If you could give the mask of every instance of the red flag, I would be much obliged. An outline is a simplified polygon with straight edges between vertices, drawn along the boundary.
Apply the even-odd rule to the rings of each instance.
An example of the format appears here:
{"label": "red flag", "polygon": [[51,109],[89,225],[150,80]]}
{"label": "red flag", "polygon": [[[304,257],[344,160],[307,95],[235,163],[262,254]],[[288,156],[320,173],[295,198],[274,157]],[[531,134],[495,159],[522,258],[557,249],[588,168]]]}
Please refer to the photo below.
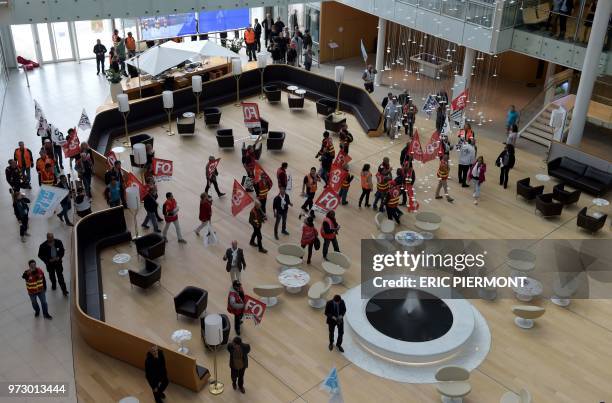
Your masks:
{"label": "red flag", "polygon": [[260,127],[261,125],[260,117],[257,103],[246,103],[241,103],[243,111],[244,122],[246,127],[249,128]]}
{"label": "red flag", "polygon": [[142,182],[131,172],[130,171],[127,175],[126,184],[127,187],[134,186],[138,188],[139,190],[140,198],[142,201],[148,192],[148,187],[142,184]]}
{"label": "red flag", "polygon": [[212,177],[220,161],[220,158],[217,158],[217,159],[211,162],[209,162],[207,170],[207,177],[210,178]]}
{"label": "red flag", "polygon": [[107,164],[111,170],[114,166],[114,164],[117,160],[117,159],[116,155],[112,150],[105,154],[105,155],[107,159]]}
{"label": "red flag", "polygon": [[418,210],[419,208],[419,204],[414,195],[413,185],[409,184],[406,184],[406,190],[408,197],[408,211],[410,212],[414,212]]}
{"label": "red flag", "polygon": [[347,164],[353,159],[348,155],[341,149],[338,153],[334,161],[333,165],[336,165],[342,167],[346,164]]}
{"label": "red flag", "polygon": [[[268,178],[270,178],[266,171],[263,169],[259,163],[255,161],[254,170],[253,169],[254,183],[260,182],[262,175],[264,175]],[[272,183],[270,183],[270,188],[272,185]]]}
{"label": "red flag", "polygon": [[456,98],[452,100],[451,104],[451,108],[453,111],[462,110],[465,108],[467,102],[468,96],[468,89],[466,89],[461,93],[456,97]]}
{"label": "red flag", "polygon": [[318,199],[316,200],[315,205],[326,212],[331,210],[335,210],[340,203],[340,197],[337,192],[334,191],[327,186],[320,195]]}
{"label": "red flag", "polygon": [[423,151],[421,145],[419,134],[417,129],[416,128],[410,145],[410,149],[409,151],[411,155],[412,155],[414,160],[421,161],[422,163],[423,159]]}
{"label": "red flag", "polygon": [[253,318],[256,325],[260,323],[263,317],[263,315],[266,309],[266,304],[259,300],[252,297],[248,295],[245,295],[244,304],[245,304],[244,309],[244,313],[251,316]]}
{"label": "red flag", "polygon": [[77,134],[76,127],[74,130],[74,135],[64,144],[62,146],[63,151],[66,158],[70,158],[80,153],[80,141]]}
{"label": "red flag", "polygon": [[333,165],[329,173],[328,179],[328,183],[327,187],[333,191],[337,193],[340,189],[343,182],[345,178],[348,174],[348,172],[338,165]]}
{"label": "red flag", "polygon": [[423,154],[422,161],[425,163],[435,159],[436,157],[440,155],[440,136],[438,131],[434,131],[429,141],[425,147]]}
{"label": "red flag", "polygon": [[234,180],[233,186],[232,197],[232,215],[235,216],[240,213],[243,209],[253,202],[253,199],[240,184],[238,181]]}
{"label": "red flag", "polygon": [[166,160],[157,158],[153,158],[152,162],[152,166],[153,174],[158,180],[170,180],[173,174],[173,162],[170,160]]}

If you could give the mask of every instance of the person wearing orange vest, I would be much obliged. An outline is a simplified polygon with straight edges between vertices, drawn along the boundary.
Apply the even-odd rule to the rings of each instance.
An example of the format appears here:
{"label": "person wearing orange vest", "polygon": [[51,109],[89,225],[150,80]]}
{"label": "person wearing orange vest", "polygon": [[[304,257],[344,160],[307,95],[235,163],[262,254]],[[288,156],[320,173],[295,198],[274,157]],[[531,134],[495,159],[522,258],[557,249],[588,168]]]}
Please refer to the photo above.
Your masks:
{"label": "person wearing orange vest", "polygon": [[304,177],[301,195],[306,197],[306,201],[304,203],[301,207],[303,211],[307,212],[313,207],[314,201],[314,197],[317,190],[317,184],[321,179],[317,173],[315,167],[311,167],[309,174]]}
{"label": "person wearing orange vest", "polygon": [[255,183],[254,187],[256,192],[257,197],[260,203],[261,209],[265,216],[266,213],[266,208],[267,196],[272,186],[272,182],[266,173],[262,173],[259,181]]}
{"label": "person wearing orange vest", "polygon": [[134,57],[136,53],[136,45],[135,40],[133,37],[132,32],[128,32],[126,37],[125,40],[125,46],[128,52],[128,57]]}
{"label": "person wearing orange vest", "polygon": [[472,140],[472,144],[475,145],[476,141],[475,140],[475,136],[474,132],[471,127],[470,123],[465,122],[464,128],[459,131],[458,136],[461,141],[465,141]]}
{"label": "person wearing orange vest", "polygon": [[[414,185],[416,178],[415,172],[411,161],[401,169],[399,168],[397,169],[397,173],[396,183],[398,184],[402,183],[402,187],[401,191],[402,195],[402,200],[401,205],[404,206],[407,204],[407,198],[408,189],[411,189]],[[400,183],[397,179],[401,177],[402,181]]]}
{"label": "person wearing orange vest", "polygon": [[255,33],[250,23],[246,29],[244,33],[244,40],[245,40],[247,56],[249,57],[249,62],[253,61],[257,61],[256,53],[257,47]]}
{"label": "person wearing orange vest", "polygon": [[34,167],[34,162],[31,150],[25,147],[23,141],[18,142],[18,148],[14,152],[14,159],[22,173],[22,174],[26,179],[29,186],[31,179],[30,173],[30,169]]}
{"label": "person wearing orange vest", "polygon": [[343,150],[345,154],[349,155],[349,146],[352,141],[353,143],[353,138],[352,134],[348,131],[348,127],[345,122],[341,127],[340,131],[338,133],[340,143],[339,146],[340,150]]}
{"label": "person wearing orange vest", "polygon": [[443,197],[439,195],[442,188],[444,188],[445,196],[448,202],[452,202],[455,200],[449,196],[448,191],[447,181],[449,176],[450,169],[448,163],[448,158],[445,154],[440,160],[439,167],[437,171],[437,176],[439,179],[435,194],[435,199],[442,199]]}
{"label": "person wearing orange vest", "polygon": [[360,178],[361,176],[361,183],[362,193],[360,196],[358,205],[360,209],[363,201],[365,198],[365,207],[370,207],[369,201],[369,197],[373,187],[372,179],[372,175],[370,171],[370,164],[365,163],[363,167],[361,173]]}
{"label": "person wearing orange vest", "polygon": [[344,205],[348,204],[348,201],[346,200],[350,186],[351,181],[354,179],[354,176],[350,174],[348,167],[348,165],[344,165],[343,169],[346,174],[340,188],[339,193],[339,197],[340,195],[342,205]]}
{"label": "person wearing orange vest", "polygon": [[335,156],[335,149],[333,144],[333,140],[330,137],[330,135],[328,131],[323,132],[323,137],[320,149],[315,157],[316,158],[323,157],[321,156],[327,155],[331,157],[333,159]]}
{"label": "person wearing orange vest", "polygon": [[313,245],[314,245],[317,250],[319,246],[316,246],[317,242],[320,246],[320,242],[318,239],[318,232],[314,225],[314,219],[312,216],[308,216],[305,221],[302,228],[301,243],[301,248],[308,248],[307,264],[311,264],[312,253]]}
{"label": "person wearing orange vest", "polygon": [[56,181],[55,173],[54,172],[53,167],[50,163],[46,163],[45,165],[45,169],[41,172],[40,177],[40,181],[42,185],[48,185],[52,186],[55,185]]}
{"label": "person wearing orange vest", "polygon": [[40,186],[42,183],[41,178],[42,174],[45,170],[46,165],[48,164],[52,166],[53,168],[54,164],[54,160],[48,156],[48,155],[44,149],[41,149],[40,153],[40,157],[36,161],[36,168],[38,175],[38,181]]}
{"label": "person wearing orange vest", "polygon": [[[378,209],[380,213],[384,211],[384,201],[387,193],[390,187],[390,180],[391,180],[390,176],[383,175],[379,172],[376,176],[377,182],[377,189],[375,195],[373,206],[372,206],[374,210]],[[380,207],[377,206],[380,201]]]}
{"label": "person wearing orange vest", "polygon": [[389,181],[390,188],[386,195],[385,201],[388,219],[391,220],[395,220],[400,225],[400,218],[402,214],[398,207],[400,198],[401,190],[401,184],[398,183],[397,185],[395,181]]}
{"label": "person wearing orange vest", "polygon": [[166,200],[163,205],[162,211],[166,222],[162,233],[165,240],[167,243],[167,234],[170,224],[174,225],[177,233],[178,243],[187,243],[185,239],[183,239],[178,219],[178,213],[179,209],[176,201],[173,196],[172,192],[166,192]]}
{"label": "person wearing orange vest", "polygon": [[31,301],[36,317],[40,316],[40,307],[37,300],[38,299],[42,305],[43,317],[50,320],[52,317],[49,313],[46,298],[46,290],[47,288],[44,273],[41,269],[36,266],[36,261],[32,259],[28,263],[28,269],[23,272],[22,277],[25,281],[27,291]]}
{"label": "person wearing orange vest", "polygon": [[337,239],[337,235],[340,228],[335,218],[335,212],[331,209],[326,215],[326,216],[321,227],[321,235],[324,239],[323,248],[323,258],[327,261],[327,256],[329,245],[331,242],[335,252],[340,252],[340,251]]}
{"label": "person wearing orange vest", "polygon": [[245,294],[242,288],[240,281],[234,280],[228,294],[227,301],[227,311],[234,315],[234,326],[236,334],[240,337],[240,329],[244,312],[245,302]]}
{"label": "person wearing orange vest", "polygon": [[286,190],[288,183],[288,177],[287,172],[288,164],[287,162],[283,162],[279,168],[277,170],[277,183],[279,188],[285,188]]}
{"label": "person wearing orange vest", "polygon": [[[258,247],[259,252],[263,253],[267,253],[267,250],[263,248],[262,243],[262,239],[261,228],[263,223],[266,219],[265,215],[260,207],[260,202],[256,200],[252,209],[249,216],[249,222],[253,228],[253,230],[250,241],[250,245]],[[254,242],[257,241],[257,243]]]}

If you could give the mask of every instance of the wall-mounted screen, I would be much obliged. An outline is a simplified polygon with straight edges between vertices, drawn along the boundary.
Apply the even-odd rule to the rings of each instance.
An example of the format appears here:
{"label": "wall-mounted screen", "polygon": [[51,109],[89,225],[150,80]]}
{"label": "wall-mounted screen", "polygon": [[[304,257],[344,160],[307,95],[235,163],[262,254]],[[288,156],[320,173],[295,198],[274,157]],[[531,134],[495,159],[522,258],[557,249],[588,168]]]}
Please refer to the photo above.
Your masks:
{"label": "wall-mounted screen", "polygon": [[197,34],[197,27],[195,13],[185,13],[183,14],[173,14],[162,16],[139,18],[139,22],[141,30],[141,36],[143,40],[150,40],[188,35]]}
{"label": "wall-mounted screen", "polygon": [[219,32],[246,28],[249,23],[249,8],[243,8],[241,9],[233,9],[210,11],[200,11],[199,16],[199,27],[198,29],[200,33]]}

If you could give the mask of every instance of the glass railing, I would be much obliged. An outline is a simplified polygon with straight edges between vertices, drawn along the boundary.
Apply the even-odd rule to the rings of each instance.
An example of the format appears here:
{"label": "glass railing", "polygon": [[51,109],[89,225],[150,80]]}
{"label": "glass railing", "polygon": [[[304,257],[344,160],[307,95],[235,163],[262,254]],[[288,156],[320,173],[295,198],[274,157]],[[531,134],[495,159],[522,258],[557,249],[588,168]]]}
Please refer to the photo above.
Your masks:
{"label": "glass railing", "polygon": [[548,104],[569,94],[569,82],[572,77],[572,70],[569,69],[557,74],[544,85],[543,89],[524,106],[519,112],[521,122],[527,126],[533,121]]}
{"label": "glass railing", "polygon": [[495,11],[494,0],[397,0],[400,2],[456,19],[488,28],[492,28],[493,16]]}

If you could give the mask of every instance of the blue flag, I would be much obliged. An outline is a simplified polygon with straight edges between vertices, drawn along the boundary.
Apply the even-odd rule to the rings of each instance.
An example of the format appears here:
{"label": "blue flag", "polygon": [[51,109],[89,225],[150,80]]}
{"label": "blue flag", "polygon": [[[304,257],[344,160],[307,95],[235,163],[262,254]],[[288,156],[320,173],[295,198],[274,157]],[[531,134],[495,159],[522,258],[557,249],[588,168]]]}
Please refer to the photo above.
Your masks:
{"label": "blue flag", "polygon": [[323,382],[320,388],[324,389],[330,393],[330,398],[329,402],[342,403],[343,401],[341,390],[338,378],[337,370],[334,366],[330,372]]}
{"label": "blue flag", "polygon": [[435,95],[430,94],[427,98],[424,105],[423,106],[422,110],[428,115],[428,119],[431,115],[438,107],[439,106]]}

